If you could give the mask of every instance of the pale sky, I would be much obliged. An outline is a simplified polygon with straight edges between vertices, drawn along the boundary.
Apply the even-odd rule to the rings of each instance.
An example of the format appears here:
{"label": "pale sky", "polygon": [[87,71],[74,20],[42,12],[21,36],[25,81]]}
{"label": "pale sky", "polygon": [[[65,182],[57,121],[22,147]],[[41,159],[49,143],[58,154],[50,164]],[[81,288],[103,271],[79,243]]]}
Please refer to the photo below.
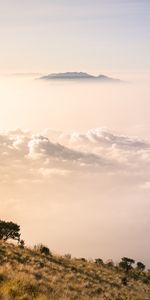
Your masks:
{"label": "pale sky", "polygon": [[150,71],[150,60],[149,56],[150,50],[150,0],[92,0],[94,1],[86,0],[28,0],[24,1],[16,0],[0,0],[0,42],[1,46],[0,53],[0,61],[1,71],[7,72],[11,71],[30,72],[36,71],[49,72],[53,71],[80,70],[98,72],[103,70],[136,71]]}

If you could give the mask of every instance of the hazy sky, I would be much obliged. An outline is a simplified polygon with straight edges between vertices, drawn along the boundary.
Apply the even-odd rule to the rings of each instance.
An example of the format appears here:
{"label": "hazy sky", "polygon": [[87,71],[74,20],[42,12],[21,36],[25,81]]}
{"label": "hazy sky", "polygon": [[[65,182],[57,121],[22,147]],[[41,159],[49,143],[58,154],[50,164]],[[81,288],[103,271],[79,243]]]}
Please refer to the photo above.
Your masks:
{"label": "hazy sky", "polygon": [[[17,221],[21,226],[22,236],[29,245],[42,242],[58,253],[71,253],[76,256],[111,258],[117,261],[125,255],[143,261],[150,267],[150,215],[150,124],[149,119],[150,101],[150,1],[92,0],[0,0],[0,219]],[[101,73],[124,79],[125,83],[106,84],[98,83],[50,82],[36,79],[40,76],[35,72],[47,73],[64,71],[84,71],[95,74]]]}
{"label": "hazy sky", "polygon": [[0,37],[1,51],[0,59],[1,71],[49,71],[82,70],[86,71],[101,72],[102,70],[145,71],[150,70],[150,60],[149,56],[150,48],[150,0],[92,0],[94,1],[86,0],[28,0],[24,1],[16,0],[0,0]]}

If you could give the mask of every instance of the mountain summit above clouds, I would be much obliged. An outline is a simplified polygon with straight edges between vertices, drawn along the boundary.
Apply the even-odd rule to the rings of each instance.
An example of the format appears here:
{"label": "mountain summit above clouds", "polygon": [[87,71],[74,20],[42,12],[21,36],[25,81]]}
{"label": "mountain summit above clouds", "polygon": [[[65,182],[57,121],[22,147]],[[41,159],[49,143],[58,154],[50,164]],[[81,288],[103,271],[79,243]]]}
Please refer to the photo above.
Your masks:
{"label": "mountain summit above clouds", "polygon": [[112,82],[120,82],[120,80],[118,79],[112,78],[104,75],[100,75],[96,76],[86,73],[82,72],[65,72],[63,73],[54,73],[43,76],[39,79],[52,80],[90,80],[95,81]]}

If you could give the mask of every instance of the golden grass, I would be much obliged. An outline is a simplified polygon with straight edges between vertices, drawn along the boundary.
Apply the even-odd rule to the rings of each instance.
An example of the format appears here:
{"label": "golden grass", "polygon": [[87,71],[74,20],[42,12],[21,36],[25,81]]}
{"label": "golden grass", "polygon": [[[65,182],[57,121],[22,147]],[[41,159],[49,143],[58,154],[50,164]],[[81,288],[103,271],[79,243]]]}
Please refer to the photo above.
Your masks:
{"label": "golden grass", "polygon": [[150,300],[150,277],[147,272],[142,273],[142,275],[132,276],[135,274],[128,275],[128,282],[127,286],[123,286],[122,279],[125,275],[123,271],[113,266],[109,267],[106,265],[98,265],[93,261],[87,261],[72,259],[67,256],[53,256],[42,254],[37,250],[33,250],[26,248],[22,249],[12,244],[8,243],[0,242],[0,300],[59,300],[86,300],[90,299],[97,300]]}

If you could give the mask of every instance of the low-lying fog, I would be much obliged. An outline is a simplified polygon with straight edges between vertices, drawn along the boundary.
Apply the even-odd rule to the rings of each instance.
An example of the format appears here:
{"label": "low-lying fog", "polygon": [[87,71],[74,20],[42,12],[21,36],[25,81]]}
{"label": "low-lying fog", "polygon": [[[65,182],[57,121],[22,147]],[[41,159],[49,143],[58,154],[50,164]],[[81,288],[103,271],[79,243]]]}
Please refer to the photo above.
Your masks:
{"label": "low-lying fog", "polygon": [[123,256],[128,256],[144,262],[150,266],[149,255],[150,243],[149,239],[150,231],[150,220],[149,215],[150,205],[150,97],[149,80],[141,78],[118,84],[112,84],[52,82],[37,80],[30,77],[0,76],[0,97],[1,101],[0,118],[0,202],[1,218],[18,222],[21,226],[22,236],[29,245],[42,242],[58,253],[70,253],[74,256],[91,257],[100,257],[105,260],[111,258],[117,261]]}

